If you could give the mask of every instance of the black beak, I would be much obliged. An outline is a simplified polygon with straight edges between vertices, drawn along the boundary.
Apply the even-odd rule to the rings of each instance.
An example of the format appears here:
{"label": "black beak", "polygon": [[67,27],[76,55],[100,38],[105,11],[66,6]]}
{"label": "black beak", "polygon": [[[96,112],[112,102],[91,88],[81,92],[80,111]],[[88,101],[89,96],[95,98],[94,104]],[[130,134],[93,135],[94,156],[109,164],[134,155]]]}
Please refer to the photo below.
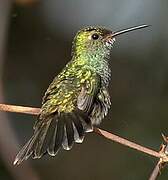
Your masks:
{"label": "black beak", "polygon": [[112,33],[111,36],[112,38],[125,33],[136,30],[148,27],[151,25],[144,25],[146,24],[142,25],[136,26],[129,28],[117,31]]}

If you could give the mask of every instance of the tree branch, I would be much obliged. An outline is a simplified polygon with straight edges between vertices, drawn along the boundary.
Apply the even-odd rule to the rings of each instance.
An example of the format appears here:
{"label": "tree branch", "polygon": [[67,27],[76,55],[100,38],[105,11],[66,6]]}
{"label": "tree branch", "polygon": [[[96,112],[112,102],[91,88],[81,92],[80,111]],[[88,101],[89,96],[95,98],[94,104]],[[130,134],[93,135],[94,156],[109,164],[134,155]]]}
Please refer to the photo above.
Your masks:
{"label": "tree branch", "polygon": [[163,156],[160,153],[148,148],[135,143],[128,140],[124,138],[122,138],[116,135],[103,130],[98,128],[95,128],[94,131],[95,132],[102,136],[104,136],[106,138],[121,144],[125,146],[127,146],[131,148],[144,153],[150,155],[154,157],[160,158]]}
{"label": "tree branch", "polygon": [[[167,151],[165,153],[165,149],[167,150],[167,146],[165,146],[158,152],[149,148],[145,147],[130,141],[124,138],[120,137],[116,135],[106,131],[98,128],[94,128],[94,132],[108,139],[121,144],[130,148],[134,149],[138,151],[160,159],[153,171],[149,179],[150,180],[155,180],[157,177],[160,171],[160,164],[162,164],[168,162],[168,160]],[[40,108],[29,107],[12,105],[2,104],[0,104],[0,111],[4,111],[11,112],[29,114],[34,115],[38,115],[40,112]],[[164,138],[166,138],[165,136]]]}
{"label": "tree branch", "polygon": [[28,107],[22,106],[10,105],[4,104],[0,104],[0,111],[5,111],[10,112],[21,113],[33,115],[38,115],[40,112],[40,108]]}
{"label": "tree branch", "polygon": [[149,180],[157,180],[155,179],[159,176],[160,170],[160,166],[159,168],[160,162],[159,160],[155,167],[151,175],[150,176]]}
{"label": "tree branch", "polygon": [[[161,170],[164,168],[167,163],[167,160],[164,160],[164,158],[160,158],[160,159],[156,165],[149,179],[150,180],[156,180],[157,177],[161,174]],[[161,153],[167,155],[168,155],[168,137],[166,137],[163,133],[162,136],[164,141],[165,142],[161,144],[159,153]]]}

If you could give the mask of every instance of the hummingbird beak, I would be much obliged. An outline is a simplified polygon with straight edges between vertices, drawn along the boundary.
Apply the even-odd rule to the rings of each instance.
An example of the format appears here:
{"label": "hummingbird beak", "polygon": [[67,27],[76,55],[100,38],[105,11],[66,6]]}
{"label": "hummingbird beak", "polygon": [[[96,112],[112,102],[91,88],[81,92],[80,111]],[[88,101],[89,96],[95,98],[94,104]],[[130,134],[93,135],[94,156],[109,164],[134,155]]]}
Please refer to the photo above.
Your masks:
{"label": "hummingbird beak", "polygon": [[110,34],[111,38],[113,38],[119,35],[129,32],[140,29],[145,28],[151,26],[149,25],[144,25],[146,24],[142,25],[136,26],[129,28],[125,29],[114,32],[112,32],[111,36]]}

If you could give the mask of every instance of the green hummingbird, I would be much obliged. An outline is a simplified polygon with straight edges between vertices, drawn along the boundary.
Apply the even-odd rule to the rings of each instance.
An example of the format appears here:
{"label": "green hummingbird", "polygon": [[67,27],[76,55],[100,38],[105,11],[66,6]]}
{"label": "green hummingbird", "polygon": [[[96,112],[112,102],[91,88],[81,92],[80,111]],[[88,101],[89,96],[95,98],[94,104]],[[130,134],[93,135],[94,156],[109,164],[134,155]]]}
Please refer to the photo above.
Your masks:
{"label": "green hummingbird", "polygon": [[109,65],[110,54],[112,46],[115,41],[115,37],[124,33],[139,29],[148,27],[148,25],[142,25],[134,27],[114,32],[102,27],[88,27],[78,31],[73,41],[72,52],[72,57],[69,63],[65,67],[60,74],[57,75],[49,86],[43,98],[41,111],[34,125],[34,134],[17,155],[13,164],[20,164],[23,160],[27,160],[31,156],[34,158],[40,158],[47,153],[52,156],[55,156],[60,149],[70,150],[75,142],[81,144],[86,133],[93,131],[93,127],[100,124],[102,120],[107,114],[111,104],[108,89],[111,73]]}

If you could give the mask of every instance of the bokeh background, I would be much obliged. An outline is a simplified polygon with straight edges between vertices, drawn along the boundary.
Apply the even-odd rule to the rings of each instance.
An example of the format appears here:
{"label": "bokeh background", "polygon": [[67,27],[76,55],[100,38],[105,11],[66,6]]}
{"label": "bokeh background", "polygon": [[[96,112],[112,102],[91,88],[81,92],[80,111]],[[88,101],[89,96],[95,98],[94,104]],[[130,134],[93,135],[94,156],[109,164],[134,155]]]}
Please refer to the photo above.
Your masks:
{"label": "bokeh background", "polygon": [[[101,25],[116,30],[146,23],[152,25],[152,27],[123,35],[117,38],[110,61],[110,65],[112,69],[112,82],[110,86],[110,93],[112,97],[112,107],[107,118],[101,123],[101,128],[105,129],[128,139],[157,150],[162,140],[161,133],[168,135],[168,25],[167,21],[168,15],[168,1],[146,0],[78,0],[17,0],[13,1],[7,0],[0,0],[0,103],[4,103],[40,107],[43,94],[55,75],[57,75],[70,59],[71,43],[76,31],[84,26],[91,25]],[[36,117],[28,115],[0,112],[0,179],[7,180],[56,180],[72,180],[76,179],[85,180],[100,180],[104,179],[125,180],[146,180],[149,176],[158,159],[154,158],[107,140],[93,133],[88,134],[82,145],[75,145],[73,149],[68,152],[62,151],[54,158],[46,156],[39,160],[30,160],[17,167],[12,165],[15,155],[32,134],[32,127]],[[159,179],[164,180],[168,178],[168,170],[166,167]]]}

